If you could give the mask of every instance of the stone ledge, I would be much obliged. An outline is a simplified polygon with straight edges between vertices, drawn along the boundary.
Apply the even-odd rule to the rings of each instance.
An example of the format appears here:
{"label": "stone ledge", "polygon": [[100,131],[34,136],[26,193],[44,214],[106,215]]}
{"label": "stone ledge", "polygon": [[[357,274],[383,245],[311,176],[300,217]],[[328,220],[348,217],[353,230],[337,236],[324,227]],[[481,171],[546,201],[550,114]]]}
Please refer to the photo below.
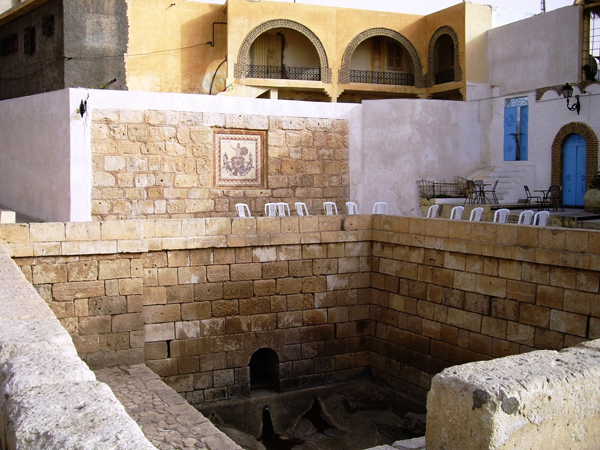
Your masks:
{"label": "stone ledge", "polygon": [[489,361],[476,362],[448,368],[434,377],[427,401],[427,446],[428,450],[456,449],[467,450],[525,448],[561,449],[566,448],[591,449],[596,448],[600,439],[600,393],[598,386],[600,379],[600,341],[593,341],[558,352],[546,350],[517,355]]}

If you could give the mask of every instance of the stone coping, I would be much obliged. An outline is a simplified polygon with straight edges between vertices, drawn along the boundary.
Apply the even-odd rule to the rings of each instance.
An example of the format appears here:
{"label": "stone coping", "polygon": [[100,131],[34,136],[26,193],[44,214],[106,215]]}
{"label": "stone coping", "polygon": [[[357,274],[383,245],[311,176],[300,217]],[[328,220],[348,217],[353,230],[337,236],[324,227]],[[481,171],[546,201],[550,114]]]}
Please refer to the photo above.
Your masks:
{"label": "stone coping", "polygon": [[0,248],[0,279],[4,285],[11,285],[12,291],[0,291],[0,447],[10,449],[54,448],[67,449],[96,449],[105,448],[131,450],[155,449],[118,401],[108,386],[97,381],[95,375],[78,356],[70,336],[5,251]]}
{"label": "stone coping", "polygon": [[416,246],[421,248],[503,258],[559,266],[595,270],[600,266],[600,231],[448,220],[382,215],[345,216],[169,219],[95,222],[0,224],[0,242],[11,257],[62,256],[96,254],[139,253],[166,250],[307,244],[366,241]]}

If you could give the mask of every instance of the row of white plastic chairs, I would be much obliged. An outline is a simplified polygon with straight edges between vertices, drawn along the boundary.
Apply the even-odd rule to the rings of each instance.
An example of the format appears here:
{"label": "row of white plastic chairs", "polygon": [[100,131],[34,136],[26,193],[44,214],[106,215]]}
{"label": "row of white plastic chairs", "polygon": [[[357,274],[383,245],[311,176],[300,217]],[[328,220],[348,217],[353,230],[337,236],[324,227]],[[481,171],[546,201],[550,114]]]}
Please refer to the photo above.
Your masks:
{"label": "row of white plastic chairs", "polygon": [[[548,221],[549,215],[549,211],[539,211],[535,213],[531,210],[524,210],[519,215],[517,224],[530,225],[546,226]],[[510,209],[502,208],[495,211],[493,221],[495,223],[507,223],[510,212]],[[464,210],[464,206],[456,206],[451,209],[450,220],[461,220]],[[476,207],[471,212],[469,221],[481,221],[482,214],[484,209],[481,207]],[[439,207],[440,206],[436,204],[429,207],[427,215],[428,218],[435,218]]]}
{"label": "row of white plastic chairs", "polygon": [[[265,216],[275,217],[276,216],[290,216],[290,209],[288,203],[283,202],[265,203]],[[237,203],[235,206],[238,217],[252,217],[248,205],[244,203]],[[338,215],[338,210],[335,202],[328,201],[323,203],[324,213],[326,215]],[[386,202],[375,202],[373,210],[373,214],[387,214],[388,205]],[[295,202],[296,211],[298,216],[309,216],[309,213],[306,204],[303,202]],[[354,202],[346,202],[347,215],[353,215],[358,214],[357,209],[357,204]]]}

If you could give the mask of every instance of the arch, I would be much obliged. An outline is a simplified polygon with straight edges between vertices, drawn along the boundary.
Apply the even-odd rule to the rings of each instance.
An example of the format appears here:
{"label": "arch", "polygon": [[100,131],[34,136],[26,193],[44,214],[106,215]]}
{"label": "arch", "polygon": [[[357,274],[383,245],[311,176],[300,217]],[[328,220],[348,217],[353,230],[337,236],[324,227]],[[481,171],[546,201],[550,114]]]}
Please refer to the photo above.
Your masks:
{"label": "arch", "polygon": [[344,52],[342,61],[342,65],[338,73],[338,82],[341,84],[348,84],[350,81],[350,62],[353,54],[357,47],[364,41],[372,37],[379,36],[384,36],[392,39],[396,41],[404,47],[410,56],[414,69],[415,87],[419,88],[424,87],[424,81],[421,61],[416,50],[410,41],[405,37],[399,33],[393,30],[385,28],[373,28],[360,33],[354,37]]}
{"label": "arch", "polygon": [[249,363],[250,373],[250,388],[252,389],[269,388],[279,390],[280,383],[279,376],[279,358],[277,352],[269,348],[262,348],[253,353]]}
{"label": "arch", "polygon": [[325,83],[331,83],[332,73],[324,47],[318,37],[309,29],[305,26],[297,22],[285,19],[277,19],[265,22],[259,25],[250,31],[244,39],[239,49],[237,62],[234,65],[234,77],[237,79],[246,77],[249,71],[249,66],[247,62],[253,42],[262,34],[272,29],[281,28],[286,28],[294,30],[305,36],[314,46],[319,56],[321,76],[321,81]]}
{"label": "arch", "polygon": [[598,171],[598,138],[594,131],[587,124],[579,122],[573,122],[563,126],[559,131],[555,137],[552,146],[551,181],[551,185],[561,185],[563,174],[563,149],[566,138],[572,134],[578,134],[582,136],[586,143],[586,186],[588,186],[591,179]]}
{"label": "arch", "polygon": [[454,82],[458,82],[462,81],[462,69],[460,65],[460,52],[458,36],[454,29],[448,26],[444,26],[437,29],[430,40],[428,52],[428,72],[426,81],[427,87],[431,87],[435,85],[435,78],[437,70],[439,46],[435,45],[442,36],[448,36],[452,39],[454,48]]}

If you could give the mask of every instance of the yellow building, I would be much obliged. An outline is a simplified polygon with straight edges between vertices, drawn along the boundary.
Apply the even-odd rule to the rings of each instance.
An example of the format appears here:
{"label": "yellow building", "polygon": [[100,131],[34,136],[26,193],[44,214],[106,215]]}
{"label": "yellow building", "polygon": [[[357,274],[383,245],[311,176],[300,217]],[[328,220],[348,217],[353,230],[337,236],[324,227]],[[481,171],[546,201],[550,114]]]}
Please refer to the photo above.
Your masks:
{"label": "yellow building", "polygon": [[133,90],[214,94],[334,102],[356,102],[366,99],[389,98],[430,98],[460,100],[467,98],[466,84],[487,81],[484,34],[491,26],[491,10],[489,6],[463,3],[426,16],[266,1],[230,0],[224,5],[165,0],[128,0],[129,42],[126,64],[127,88]]}
{"label": "yellow building", "polygon": [[182,0],[114,0],[110,2],[49,0],[26,0],[0,13],[0,42],[2,62],[0,66],[0,100],[72,87],[182,93],[213,94],[303,100],[335,102],[358,102],[364,99],[395,98],[431,98],[461,100],[468,99],[467,86],[487,82],[485,32],[491,28],[491,7],[464,2],[426,16],[268,1],[230,0],[224,5]]}

